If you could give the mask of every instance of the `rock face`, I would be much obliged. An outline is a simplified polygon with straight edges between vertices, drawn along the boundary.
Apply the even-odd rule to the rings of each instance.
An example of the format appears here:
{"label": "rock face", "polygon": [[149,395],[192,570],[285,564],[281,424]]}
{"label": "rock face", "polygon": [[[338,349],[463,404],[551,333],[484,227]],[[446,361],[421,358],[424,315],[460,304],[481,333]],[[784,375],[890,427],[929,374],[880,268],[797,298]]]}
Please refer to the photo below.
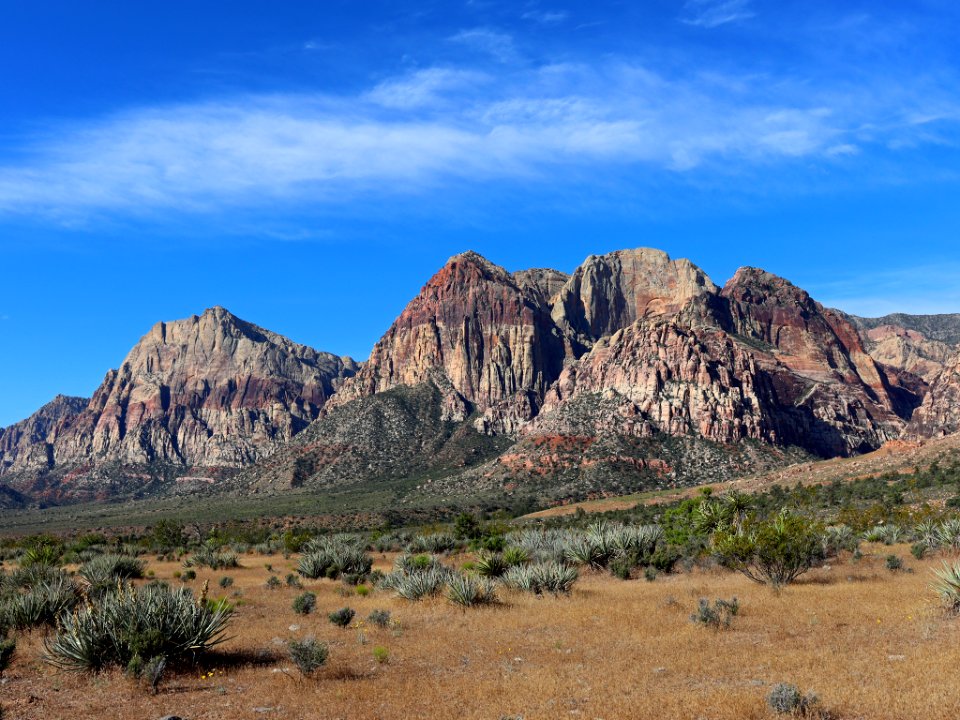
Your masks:
{"label": "rock face", "polygon": [[443,375],[462,404],[454,396],[448,400],[452,408],[458,405],[468,413],[474,410],[487,414],[484,421],[493,432],[512,432],[536,414],[543,394],[560,373],[565,352],[562,338],[556,333],[543,297],[558,280],[554,276],[530,274],[520,278],[521,284],[505,270],[470,251],[452,258],[432,277],[375,346],[367,363],[336,397],[333,407],[397,387],[428,383],[437,372]]}
{"label": "rock face", "polygon": [[59,395],[28,418],[6,428],[0,428],[0,475],[10,467],[37,470],[45,469],[53,466],[53,449],[57,439],[66,432],[88,404],[89,399]]}
{"label": "rock face", "polygon": [[674,261],[663,251],[642,248],[635,250],[618,251],[602,256],[590,256],[572,275],[560,291],[552,307],[552,315],[558,327],[585,347],[645,317],[658,316],[675,316],[684,311],[689,311],[688,324],[716,322],[708,308],[719,290],[701,269],[684,259]]}
{"label": "rock face", "polygon": [[907,436],[925,438],[940,437],[960,431],[960,353],[947,362],[942,372],[932,381],[930,388],[921,405],[914,414],[907,429]]}
{"label": "rock face", "polygon": [[[233,488],[258,493],[311,485],[321,489],[366,482],[452,493],[469,488],[508,492],[524,484],[579,493],[586,478],[596,491],[636,489],[755,471],[809,456],[844,456],[875,449],[905,431],[925,437],[960,429],[960,367],[948,345],[906,325],[884,325],[825,308],[787,280],[755,268],[741,268],[721,290],[693,263],[648,248],[591,256],[570,275],[544,268],[511,273],[470,251],[453,257],[425,284],[374,347],[366,364],[314,351],[213,308],[201,316],[155,326],[87,402],[60,398],[29,420],[0,432],[0,474],[21,479],[29,471],[44,473],[40,483],[8,482],[13,492],[62,491],[63,479],[91,478],[105,466],[242,468]],[[951,322],[928,317],[919,323],[947,337]]]}
{"label": "rock face", "polygon": [[[237,318],[223,308],[216,307],[184,320],[157,323],[132,349],[118,370],[110,370],[89,403],[60,397],[27,421],[2,432],[4,471],[8,474],[43,468],[49,470],[96,466],[107,462],[122,465],[170,464],[183,467],[239,467],[254,461],[291,439],[317,417],[325,402],[358,367],[351,359],[319,352]],[[7,437],[14,450],[7,450]]]}

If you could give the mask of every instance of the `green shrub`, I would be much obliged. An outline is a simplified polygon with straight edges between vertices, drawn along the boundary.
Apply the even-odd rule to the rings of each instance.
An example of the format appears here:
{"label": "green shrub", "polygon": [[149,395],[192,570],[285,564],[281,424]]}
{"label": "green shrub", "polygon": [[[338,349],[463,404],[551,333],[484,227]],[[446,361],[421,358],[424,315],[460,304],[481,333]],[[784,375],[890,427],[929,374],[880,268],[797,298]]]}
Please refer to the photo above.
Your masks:
{"label": "green shrub", "polygon": [[886,558],[885,562],[887,569],[893,572],[901,570],[903,567],[903,560],[898,556],[894,554],[889,554]]}
{"label": "green shrub", "polygon": [[740,572],[753,581],[778,587],[788,584],[807,571],[824,558],[822,534],[817,526],[804,518],[782,511],[774,520],[762,522],[749,522],[739,531],[724,527],[715,532],[713,538],[714,553],[721,563]]}
{"label": "green shrub", "polygon": [[735,596],[729,600],[716,599],[712,607],[706,598],[700,598],[697,609],[690,617],[694,623],[715,629],[725,629],[730,627],[732,619],[739,613],[739,602]]}
{"label": "green shrub", "polygon": [[301,641],[291,640],[288,644],[288,652],[291,660],[304,676],[310,675],[326,663],[329,653],[327,645],[312,638],[307,638]]}
{"label": "green shrub", "polygon": [[911,545],[911,554],[914,558],[918,560],[922,559],[925,555],[928,548],[926,544],[921,541],[919,541]]}
{"label": "green shrub", "polygon": [[371,612],[368,617],[369,622],[381,628],[385,628],[389,627],[391,616],[391,612],[387,610],[377,609]]}
{"label": "green shrub", "polygon": [[802,717],[813,716],[816,712],[816,707],[819,703],[817,696],[812,693],[803,694],[795,685],[784,683],[779,683],[772,688],[767,698],[768,705],[777,714],[788,714]]}
{"label": "green shrub", "polygon": [[344,629],[349,626],[355,615],[355,611],[351,608],[347,607],[328,613],[328,620],[333,624]]}
{"label": "green shrub", "polygon": [[389,657],[389,652],[387,648],[383,646],[375,646],[372,651],[373,657],[377,663],[384,664],[388,661]]}
{"label": "green shrub", "polygon": [[299,589],[303,587],[301,582],[296,574],[292,573],[288,573],[285,578],[286,586]]}
{"label": "green shrub", "polygon": [[366,585],[362,584],[356,586],[356,594],[361,597],[365,597],[369,595],[371,591],[370,587]]}
{"label": "green shrub", "polygon": [[234,582],[233,578],[229,576],[222,576],[219,581],[219,585],[222,589],[226,589],[232,586]]}
{"label": "green shrub", "polygon": [[299,614],[306,615],[311,613],[314,609],[316,605],[316,595],[311,592],[304,592],[296,597],[293,601],[292,606],[294,611]]}
{"label": "green shrub", "polygon": [[465,575],[452,575],[447,582],[447,596],[449,600],[463,607],[468,607],[481,604],[489,604],[497,601],[494,583],[486,578],[476,578]]}
{"label": "green shrub", "polygon": [[644,571],[644,576],[645,580],[649,582],[653,582],[657,578],[658,574],[656,568],[652,566],[647,566]]}
{"label": "green shrub", "polygon": [[188,569],[183,572],[180,577],[183,582],[187,582],[192,581],[196,579],[197,575],[196,571],[192,569]]}
{"label": "green shrub", "polygon": [[145,586],[139,589],[129,584],[119,585],[117,590],[60,617],[56,635],[45,640],[46,660],[61,668],[79,671],[98,670],[107,666],[127,667],[135,657],[144,658],[164,657],[172,661],[200,654],[224,640],[224,634],[232,614],[232,607],[227,603],[220,603],[213,607],[202,599],[194,599],[189,590],[184,588],[172,590],[158,586]]}
{"label": "green shrub", "polygon": [[268,579],[265,584],[268,590],[275,590],[279,589],[282,585],[282,583],[277,576],[271,575]]}

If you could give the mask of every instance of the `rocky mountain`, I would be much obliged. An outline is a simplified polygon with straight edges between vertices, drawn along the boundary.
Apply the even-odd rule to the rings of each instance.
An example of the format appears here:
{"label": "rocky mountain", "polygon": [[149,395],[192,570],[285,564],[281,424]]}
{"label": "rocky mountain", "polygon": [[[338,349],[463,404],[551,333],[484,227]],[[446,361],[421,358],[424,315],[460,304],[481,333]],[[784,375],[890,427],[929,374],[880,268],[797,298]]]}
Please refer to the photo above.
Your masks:
{"label": "rocky mountain", "polygon": [[920,406],[914,414],[907,429],[908,436],[923,438],[940,437],[960,431],[960,352],[946,363],[943,369],[933,380],[929,389]]}
{"label": "rocky mountain", "polygon": [[893,326],[918,333],[928,339],[954,346],[960,345],[960,313],[925,315],[915,315],[900,313],[894,313],[883,317],[871,318],[852,316],[846,316],[859,330],[866,332],[885,326]]}
{"label": "rocky mountain", "polygon": [[489,432],[512,433],[536,414],[547,387],[558,377],[565,357],[571,353],[563,335],[555,329],[545,297],[560,278],[545,272],[522,275],[518,278],[470,251],[454,257],[432,277],[373,348],[370,358],[333,401],[333,407],[401,386],[414,386],[429,381],[438,371],[450,385],[445,400],[445,419],[461,421],[475,409],[485,415],[481,421]]}
{"label": "rocky mountain", "polygon": [[[277,489],[296,476],[298,484],[327,486],[380,477],[420,479],[434,491],[451,495],[481,488],[512,492],[517,488],[550,486],[572,492],[588,478],[592,489],[661,485],[692,480],[707,473],[726,477],[775,466],[797,457],[846,455],[872,449],[900,435],[910,410],[879,364],[867,352],[854,325],[782,278],[746,267],[721,289],[688,260],[673,260],[659,250],[637,249],[590,257],[569,276],[548,269],[510,273],[471,252],[453,257],[421,290],[375,347],[369,361],[326,406],[323,417],[293,443],[241,475],[248,487]],[[392,432],[385,417],[393,417],[397,390],[418,406]],[[442,447],[457,460],[440,468],[426,446]],[[361,419],[369,432],[341,432]],[[381,441],[394,436],[418,438],[410,443]]]}
{"label": "rocky mountain", "polygon": [[51,466],[54,443],[74,422],[87,406],[89,399],[59,395],[28,418],[6,428],[0,428],[0,476],[11,468],[27,470],[40,470]]}
{"label": "rocky mountain", "polygon": [[[391,489],[390,502],[404,502],[411,492],[432,497],[527,494],[551,497],[625,491],[742,476],[811,457],[835,457],[867,452],[905,434],[927,437],[957,430],[960,371],[948,343],[950,322],[902,317],[904,325],[877,324],[823,307],[793,283],[759,269],[743,267],[721,288],[688,259],[674,260],[661,251],[642,248],[589,257],[569,275],[548,268],[509,272],[471,251],[452,257],[421,289],[374,347],[364,365],[306,348],[214,308],[199,317],[154,326],[87,403],[63,398],[0,435],[0,451],[9,497],[100,497],[157,482],[159,467],[166,482],[211,481],[243,468],[233,479],[212,487],[245,494],[287,492],[301,488],[333,493],[347,487]],[[938,339],[925,335],[913,325],[938,333]]]}
{"label": "rocky mountain", "polygon": [[324,404],[359,367],[353,360],[317,351],[246,322],[218,306],[184,320],[157,323],[134,347],[117,370],[110,370],[90,401],[59,397],[29,419],[3,431],[0,437],[0,472],[9,486],[28,495],[47,497],[98,494],[105,465],[113,466],[112,476],[127,476],[143,484],[159,468],[179,476],[197,468],[237,468],[251,463],[285,443],[315,420]]}

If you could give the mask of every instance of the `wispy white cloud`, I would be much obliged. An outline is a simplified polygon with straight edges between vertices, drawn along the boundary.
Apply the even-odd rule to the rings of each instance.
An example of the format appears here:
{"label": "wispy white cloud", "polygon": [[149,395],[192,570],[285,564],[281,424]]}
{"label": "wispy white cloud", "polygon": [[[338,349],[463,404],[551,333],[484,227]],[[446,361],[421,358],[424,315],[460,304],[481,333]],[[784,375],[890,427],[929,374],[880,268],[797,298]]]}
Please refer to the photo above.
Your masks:
{"label": "wispy white cloud", "polygon": [[513,37],[509,34],[488,28],[480,27],[460,31],[448,39],[452,42],[463,45],[488,55],[500,63],[507,64],[514,64],[522,58],[515,45]]}
{"label": "wispy white cloud", "polygon": [[401,109],[421,108],[435,103],[453,92],[466,88],[471,88],[489,81],[489,76],[482,72],[444,68],[431,68],[418,71],[410,75],[381,82],[365,95],[366,99],[385,107]]}
{"label": "wispy white cloud", "polygon": [[755,14],[750,7],[750,0],[686,0],[680,20],[687,24],[707,28],[714,28],[729,23],[752,18]]}
{"label": "wispy white cloud", "polygon": [[534,11],[529,11],[522,14],[522,19],[530,20],[537,23],[545,25],[553,25],[561,23],[569,18],[569,13],[561,10],[538,10]]}
{"label": "wispy white cloud", "polygon": [[[641,65],[620,62],[601,67],[565,63],[488,75],[469,68],[425,68],[346,95],[289,94],[273,96],[241,96],[228,100],[139,109],[89,122],[52,128],[48,137],[19,147],[16,159],[0,165],[0,213],[49,213],[67,221],[102,210],[148,211],[152,209],[212,210],[284,201],[313,203],[342,200],[357,193],[406,193],[435,188],[452,179],[476,182],[522,179],[545,184],[561,182],[557,168],[607,173],[618,168],[664,173],[726,172],[728,168],[761,168],[803,159],[829,163],[851,162],[852,155],[896,143],[937,143],[956,139],[958,111],[950,89],[931,84],[885,83],[882,90],[865,84],[857,93],[824,90],[813,93],[804,81],[754,76],[745,80],[718,74],[672,77]],[[931,141],[928,124],[916,121],[936,114],[940,130]]]}

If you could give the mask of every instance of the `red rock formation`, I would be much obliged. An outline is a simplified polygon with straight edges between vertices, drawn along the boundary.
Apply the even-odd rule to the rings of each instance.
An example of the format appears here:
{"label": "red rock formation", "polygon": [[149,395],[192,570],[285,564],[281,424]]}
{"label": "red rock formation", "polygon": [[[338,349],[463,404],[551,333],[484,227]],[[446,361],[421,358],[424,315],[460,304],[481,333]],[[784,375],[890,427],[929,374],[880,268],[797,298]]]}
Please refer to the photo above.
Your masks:
{"label": "red rock formation", "polygon": [[53,463],[53,446],[56,441],[72,424],[88,404],[88,399],[59,395],[27,419],[5,428],[0,428],[0,476],[9,468],[14,467],[19,469],[40,470],[51,467]]}
{"label": "red rock formation", "polygon": [[663,251],[645,248],[615,252],[601,256],[590,256],[574,272],[555,298],[552,314],[557,326],[587,348],[595,341],[630,325],[641,318],[656,316],[675,316],[684,311],[694,311],[687,319],[690,325],[715,322],[708,305],[719,290],[703,271],[685,259],[673,260]]}
{"label": "red rock formation", "polygon": [[481,412],[489,412],[485,421],[491,430],[511,432],[535,415],[544,392],[559,374],[564,354],[563,341],[556,332],[542,301],[545,287],[548,291],[551,279],[543,281],[528,276],[521,278],[522,288],[508,272],[470,251],[452,258],[431,278],[376,345],[369,358],[355,378],[346,383],[331,407],[402,385],[411,386],[430,381],[439,372],[448,379],[452,390]]}
{"label": "red rock formation", "polygon": [[[89,404],[64,427],[55,426],[43,439],[49,467],[108,462],[124,464],[173,463],[178,465],[238,467],[249,463],[290,439],[317,417],[324,403],[357,367],[353,360],[315,351],[241,320],[218,306],[185,320],[156,324],[130,352],[119,369],[109,371]],[[27,469],[35,449],[15,458],[6,469],[9,473]]]}
{"label": "red rock formation", "polygon": [[933,381],[920,407],[915,411],[905,434],[912,438],[927,438],[940,437],[960,431],[960,353],[949,361],[941,372]]}

